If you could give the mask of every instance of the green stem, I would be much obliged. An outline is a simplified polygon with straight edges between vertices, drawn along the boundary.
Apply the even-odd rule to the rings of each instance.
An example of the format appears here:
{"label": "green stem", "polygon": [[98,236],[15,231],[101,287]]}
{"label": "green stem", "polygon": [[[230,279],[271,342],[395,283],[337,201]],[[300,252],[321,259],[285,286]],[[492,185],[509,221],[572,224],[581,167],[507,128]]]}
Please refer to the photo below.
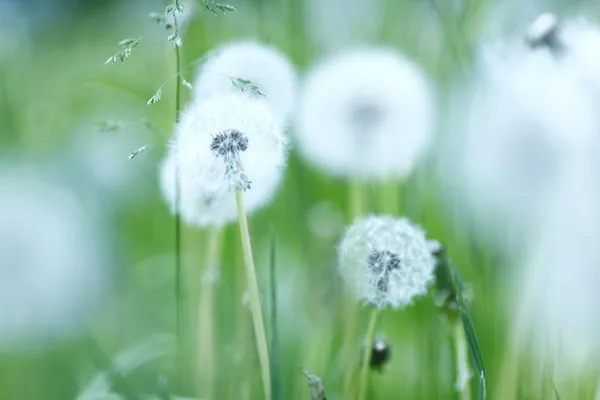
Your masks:
{"label": "green stem", "polygon": [[365,400],[366,391],[368,380],[368,375],[370,363],[372,352],[372,346],[374,338],[376,322],[378,313],[377,307],[372,309],[366,333],[364,347],[363,355],[361,365],[360,375],[358,396],[358,400]]}
{"label": "green stem", "polygon": [[[175,198],[175,286],[176,327],[178,341],[181,345],[182,321],[182,304],[181,283],[182,279],[181,252],[181,227],[180,204],[180,188],[179,166],[175,165],[175,172],[176,189]],[[176,74],[175,109],[175,122],[179,123],[180,118],[181,100],[181,68],[180,51],[179,46],[175,45]],[[178,34],[178,24],[177,17],[174,13],[174,31]],[[179,0],[176,0],[176,5],[179,5]]]}
{"label": "green stem", "polygon": [[[346,289],[343,302],[344,328],[345,333],[341,349],[342,351],[342,365],[348,366],[343,376],[343,388],[346,398],[351,397],[354,380],[355,370],[354,366],[358,363],[356,355],[356,338],[357,316],[355,297],[351,291]],[[358,179],[354,179],[349,182],[348,191],[348,211],[351,224],[356,218],[364,214],[365,207],[365,200],[364,187]]]}
{"label": "green stem", "polygon": [[471,400],[471,395],[470,386],[468,382],[471,373],[470,371],[468,359],[468,350],[464,330],[461,322],[459,321],[453,324],[453,332],[455,356],[457,380],[457,390],[459,390],[461,400]]}
{"label": "green stem", "polygon": [[198,390],[205,390],[204,397],[210,399],[216,399],[216,372],[218,368],[215,351],[218,347],[216,342],[217,334],[217,321],[215,316],[214,303],[214,293],[215,279],[219,276],[221,252],[221,229],[213,227],[208,232],[207,247],[205,251],[206,257],[204,272],[202,276],[202,288],[200,297],[198,327],[198,345],[199,351],[198,360],[198,364],[202,369],[202,379],[198,379],[199,385]]}
{"label": "green stem", "polygon": [[349,213],[352,220],[360,216],[364,213],[365,205],[364,193],[363,186],[361,182],[357,180],[352,180],[349,184]]}
{"label": "green stem", "polygon": [[246,213],[245,212],[243,200],[243,194],[241,190],[236,190],[236,200],[238,219],[243,252],[247,283],[250,299],[250,304],[253,320],[254,329],[260,364],[265,397],[266,400],[271,400],[270,383],[270,374],[267,342],[263,317],[261,309],[257,278],[253,259]]}

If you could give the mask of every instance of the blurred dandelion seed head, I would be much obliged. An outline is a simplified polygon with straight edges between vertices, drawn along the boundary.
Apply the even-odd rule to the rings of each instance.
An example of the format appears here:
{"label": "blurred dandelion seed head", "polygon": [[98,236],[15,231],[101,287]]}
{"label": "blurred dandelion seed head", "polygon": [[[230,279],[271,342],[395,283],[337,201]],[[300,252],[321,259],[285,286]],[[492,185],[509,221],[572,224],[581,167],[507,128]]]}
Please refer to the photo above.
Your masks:
{"label": "blurred dandelion seed head", "polygon": [[223,225],[236,219],[235,197],[232,191],[245,188],[245,205],[249,213],[268,203],[273,196],[280,182],[285,165],[288,141],[283,132],[283,124],[266,103],[237,93],[214,96],[202,102],[194,102],[183,112],[167,157],[161,168],[161,184],[164,197],[175,211],[176,183],[175,175],[178,168],[179,175],[181,215],[186,223],[200,226]]}
{"label": "blurred dandelion seed head", "polygon": [[569,53],[567,62],[571,67],[575,69],[575,73],[579,76],[586,89],[593,88],[593,95],[597,103],[600,103],[600,30],[598,26],[593,24],[584,18],[579,18],[571,21],[567,21],[561,26],[560,37]]}
{"label": "blurred dandelion seed head", "polygon": [[462,188],[469,201],[471,215],[479,226],[493,227],[498,230],[508,227],[516,233],[530,231],[543,223],[547,208],[565,173],[573,162],[595,146],[595,137],[600,127],[600,122],[589,91],[584,90],[572,67],[555,58],[550,52],[532,51],[522,44],[487,46],[482,53],[480,74],[472,88],[462,100],[466,117],[456,144],[458,151],[453,157],[460,170],[459,175],[451,179]]}
{"label": "blurred dandelion seed head", "polygon": [[44,179],[34,169],[7,167],[7,171],[0,174],[0,348],[18,346],[34,346],[49,338],[57,338],[74,333],[92,312],[108,289],[109,275],[106,251],[101,235],[92,226],[92,219],[79,202],[77,197],[67,188]]}
{"label": "blurred dandelion seed head", "polygon": [[424,232],[404,218],[397,219],[389,216],[371,216],[357,219],[346,231],[338,247],[339,261],[339,271],[346,282],[355,292],[360,299],[381,309],[388,305],[394,308],[401,308],[412,303],[415,297],[425,294],[429,285],[433,280],[433,276],[435,261],[428,247]]}
{"label": "blurred dandelion seed head", "polygon": [[[194,99],[197,101],[216,94],[244,92],[246,96],[257,99],[261,98],[269,104],[275,112],[283,121],[287,120],[294,106],[296,95],[297,78],[294,68],[285,55],[272,47],[254,42],[244,41],[231,43],[223,46],[210,53],[207,60],[200,68],[194,85]],[[250,82],[257,90],[242,90],[236,84],[232,83],[232,78]]]}
{"label": "blurred dandelion seed head", "polygon": [[404,178],[411,172],[415,164],[427,150],[433,134],[435,113],[433,95],[429,82],[421,69],[396,51],[385,48],[364,48],[345,52],[324,60],[317,64],[308,75],[301,95],[297,121],[297,138],[299,149],[306,159],[326,171],[334,175],[356,178],[373,179]]}

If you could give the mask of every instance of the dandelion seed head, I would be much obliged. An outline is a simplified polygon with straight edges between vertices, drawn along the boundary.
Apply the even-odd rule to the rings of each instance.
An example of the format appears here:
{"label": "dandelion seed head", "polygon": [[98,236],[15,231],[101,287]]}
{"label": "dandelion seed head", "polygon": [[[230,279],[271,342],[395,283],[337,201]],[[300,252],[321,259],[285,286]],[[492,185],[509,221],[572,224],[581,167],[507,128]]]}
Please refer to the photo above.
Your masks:
{"label": "dandelion seed head", "polygon": [[236,219],[235,190],[244,189],[244,198],[247,212],[251,212],[268,203],[273,196],[281,180],[286,160],[287,140],[283,132],[281,121],[264,102],[258,101],[238,93],[214,96],[206,101],[194,103],[183,112],[170,149],[170,154],[161,167],[161,184],[164,196],[175,211],[176,184],[175,171],[179,170],[181,214],[185,222],[200,226],[223,225]]}
{"label": "dandelion seed head", "polygon": [[381,309],[388,305],[394,308],[402,308],[410,304],[415,297],[425,294],[429,285],[433,280],[435,261],[428,247],[424,232],[404,218],[397,219],[390,216],[371,216],[357,219],[346,231],[338,247],[339,263],[339,270],[346,283],[352,287],[358,298]]}
{"label": "dandelion seed head", "polygon": [[594,89],[596,98],[600,98],[600,29],[595,25],[585,19],[581,18],[564,23],[561,28],[560,36],[566,47],[568,52],[568,61],[581,77],[585,86],[589,86]]}
{"label": "dandelion seed head", "polygon": [[480,74],[475,84],[462,99],[463,107],[453,114],[464,117],[457,130],[463,134],[456,137],[456,153],[452,157],[460,167],[460,173],[454,179],[455,184],[463,188],[472,212],[481,225],[501,227],[511,225],[511,229],[533,228],[543,220],[546,203],[552,198],[563,173],[572,162],[593,147],[600,122],[588,91],[584,90],[575,75],[548,51],[532,51],[523,45],[510,44],[486,48],[482,54]]}
{"label": "dandelion seed head", "polygon": [[245,151],[248,147],[248,139],[240,132],[236,130],[227,130],[223,132],[216,134],[213,139],[211,146],[211,148],[217,156],[235,155],[241,151]]}
{"label": "dandelion seed head", "polygon": [[76,197],[69,189],[45,179],[34,169],[7,167],[5,172],[0,173],[0,348],[11,348],[17,346],[37,346],[49,338],[54,339],[76,333],[80,326],[98,304],[107,290],[108,274],[105,251],[101,237],[91,225],[90,218]]}
{"label": "dandelion seed head", "polygon": [[242,91],[231,82],[237,78],[248,80],[262,92],[264,96],[255,91],[250,90],[244,91],[245,95],[254,98],[261,98],[269,104],[280,118],[285,121],[289,116],[293,108],[296,96],[297,77],[293,67],[283,53],[272,47],[254,42],[234,42],[221,47],[211,54],[199,70],[194,86],[194,99],[199,100],[215,94],[234,93]]}
{"label": "dandelion seed head", "polygon": [[305,158],[317,166],[337,176],[371,179],[405,178],[429,146],[434,127],[434,110],[433,97],[429,83],[423,72],[413,63],[397,52],[383,48],[370,48],[346,52],[322,61],[309,74],[301,94],[297,127],[297,138],[299,149]]}

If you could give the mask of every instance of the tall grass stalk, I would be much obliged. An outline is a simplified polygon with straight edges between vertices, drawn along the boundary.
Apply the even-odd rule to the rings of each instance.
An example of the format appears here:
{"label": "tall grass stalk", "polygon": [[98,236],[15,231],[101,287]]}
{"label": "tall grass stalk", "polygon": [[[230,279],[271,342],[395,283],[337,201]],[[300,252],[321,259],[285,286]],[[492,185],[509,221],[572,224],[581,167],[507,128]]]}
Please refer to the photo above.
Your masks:
{"label": "tall grass stalk", "polygon": [[543,364],[541,386],[541,390],[540,399],[547,400],[554,400],[555,396],[554,395],[554,360],[552,356],[549,360],[544,360]]}
{"label": "tall grass stalk", "polygon": [[502,363],[499,384],[496,390],[493,398],[504,399],[515,398],[516,394],[519,369],[519,349],[526,332],[527,326],[531,318],[533,302],[541,289],[543,273],[542,263],[535,263],[533,268],[529,266],[524,282],[524,292],[521,300],[518,304],[517,313],[510,332],[507,345],[506,355]]}
{"label": "tall grass stalk", "polygon": [[204,379],[199,379],[199,390],[203,390],[206,397],[210,399],[216,399],[216,372],[218,368],[216,353],[218,346],[216,339],[218,336],[214,297],[215,280],[218,279],[221,260],[221,239],[222,233],[221,229],[212,227],[208,232],[207,245],[205,252],[205,268],[202,277],[202,290],[200,296],[198,327],[198,347],[199,351],[198,364],[202,369],[202,375]]}
{"label": "tall grass stalk", "polygon": [[[182,276],[181,255],[181,228],[180,205],[180,186],[179,167],[176,163],[175,168],[175,183],[176,187],[175,198],[175,233],[174,237],[175,257],[175,293],[176,323],[177,339],[181,343],[182,323],[182,301],[181,286]],[[180,46],[174,45],[175,55],[176,78],[175,95],[175,122],[179,124],[181,105],[181,63]],[[175,35],[179,35],[179,30],[177,17],[176,13],[173,13],[173,27]],[[179,8],[180,4],[180,0],[175,0],[176,7]]]}
{"label": "tall grass stalk", "polygon": [[[462,380],[470,376],[470,371],[468,357],[468,350],[464,330],[460,321],[453,324],[452,331],[453,336],[457,378],[457,384],[462,386]],[[460,400],[471,400],[470,384],[466,382],[463,387],[459,388],[460,392]]]}
{"label": "tall grass stalk", "polygon": [[376,323],[379,310],[376,307],[371,312],[365,338],[364,346],[361,363],[359,386],[358,393],[358,400],[364,400],[367,392],[369,370],[373,344]]}
{"label": "tall grass stalk", "polygon": [[350,181],[349,186],[349,215],[352,221],[353,219],[361,215],[365,212],[365,196],[363,183],[355,179]]}
{"label": "tall grass stalk", "polygon": [[[357,317],[356,302],[352,293],[346,290],[344,294],[344,308],[343,312],[345,319],[344,336],[344,340],[342,344],[342,364],[346,369],[344,375],[343,386],[345,398],[350,398],[352,391],[353,376],[355,372],[355,366],[359,361],[355,358],[357,341],[356,339],[357,323]],[[354,219],[364,214],[366,207],[366,197],[364,187],[361,181],[354,179],[349,182],[348,203],[349,222],[352,223]]]}
{"label": "tall grass stalk", "polygon": [[260,301],[256,272],[254,264],[247,220],[243,200],[243,194],[241,190],[236,190],[236,200],[238,219],[240,231],[246,275],[247,284],[250,300],[250,306],[252,314],[256,342],[259,358],[265,399],[271,400],[271,387],[268,347]]}

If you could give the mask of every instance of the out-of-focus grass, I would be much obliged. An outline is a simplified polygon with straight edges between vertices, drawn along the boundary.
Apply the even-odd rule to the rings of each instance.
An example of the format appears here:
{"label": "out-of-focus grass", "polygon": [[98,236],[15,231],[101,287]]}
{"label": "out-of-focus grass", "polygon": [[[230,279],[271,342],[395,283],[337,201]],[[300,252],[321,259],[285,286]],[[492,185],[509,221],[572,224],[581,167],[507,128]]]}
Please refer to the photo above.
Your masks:
{"label": "out-of-focus grass", "polygon": [[[150,148],[128,164],[128,168],[139,168],[140,157],[158,166],[167,139],[147,131],[140,119],[147,118],[163,132],[170,133],[173,125],[174,81],[166,84],[162,101],[147,107],[146,102],[161,84],[174,74],[173,52],[163,30],[147,18],[147,13],[164,9],[161,1],[108,5],[18,37],[8,37],[18,43],[17,50],[0,57],[0,155],[9,158],[59,158],[66,141],[80,130],[94,130],[96,121],[114,120],[128,123],[117,135],[130,135],[132,130],[146,131]],[[283,399],[308,399],[308,386],[298,367],[305,367],[321,377],[330,399],[340,399],[343,381],[338,353],[344,335],[340,301],[342,290],[336,270],[335,238],[320,238],[308,231],[307,216],[312,207],[325,200],[347,211],[347,183],[327,176],[308,166],[292,151],[283,186],[271,206],[251,217],[250,224],[264,307],[268,306],[269,246],[270,226],[276,229],[278,285],[292,268],[301,279],[294,281],[303,291],[302,296],[289,302],[282,299],[291,293],[279,287],[278,326]],[[173,220],[160,198],[154,174],[147,173],[128,189],[142,192],[134,203],[106,200],[114,236],[118,239],[120,280],[114,297],[89,328],[101,349],[109,356],[155,333],[174,333],[173,269]],[[369,186],[368,211],[406,215],[424,227],[431,237],[444,243],[465,280],[474,288],[473,317],[488,373],[488,387],[492,393],[508,330],[504,310],[506,269],[490,263],[489,252],[481,250],[480,241],[467,230],[460,208],[446,202],[431,159],[404,184],[374,184]],[[439,318],[431,296],[400,312],[383,311],[378,330],[392,344],[392,358],[382,374],[372,374],[371,399],[433,399],[455,397],[450,331]],[[440,87],[440,102],[462,63],[466,63],[481,22],[483,2],[471,1],[473,9],[462,26],[447,5],[435,10],[430,2],[388,0],[376,42],[396,46],[423,66]],[[301,75],[323,51],[306,33],[312,28],[302,20],[303,0],[241,1],[237,13],[215,17],[198,7],[198,17],[183,36],[184,76],[191,82],[200,57],[208,50],[231,39],[255,38],[276,45],[291,57]],[[261,388],[249,313],[242,305],[244,283],[237,226],[224,229],[221,279],[216,287],[218,324],[218,382],[220,399],[259,398]],[[68,338],[49,349],[21,350],[0,353],[0,399],[75,399],[77,392],[105,364],[99,366],[86,338]],[[140,393],[157,393],[162,377],[176,394],[193,396],[197,371],[193,350],[184,361],[162,357],[127,377],[129,385]],[[190,332],[186,340],[193,342],[207,233],[188,227],[183,230],[184,287]],[[118,49],[117,42],[127,37],[144,37],[125,64],[104,66],[104,61]],[[366,325],[366,310],[359,308],[361,329]],[[300,328],[290,333],[284,326],[293,323]],[[399,201],[390,203],[389,192]]]}

